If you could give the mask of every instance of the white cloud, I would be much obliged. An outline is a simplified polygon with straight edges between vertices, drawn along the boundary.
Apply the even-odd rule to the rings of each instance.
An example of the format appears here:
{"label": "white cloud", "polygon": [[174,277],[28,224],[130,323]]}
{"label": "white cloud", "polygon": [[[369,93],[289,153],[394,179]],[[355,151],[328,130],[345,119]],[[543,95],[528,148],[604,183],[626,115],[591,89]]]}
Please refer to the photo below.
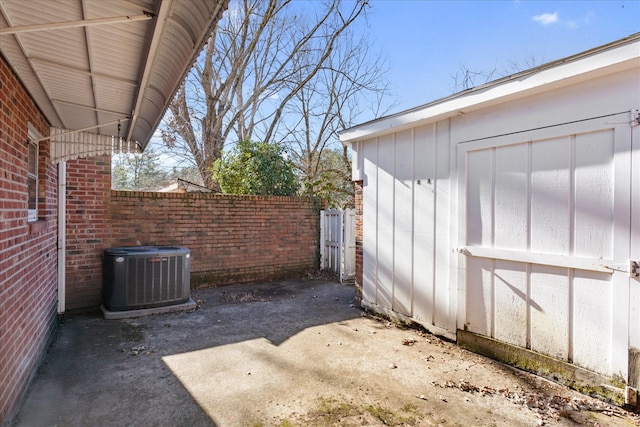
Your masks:
{"label": "white cloud", "polygon": [[587,25],[591,23],[593,18],[597,17],[596,16],[595,12],[591,11],[587,13],[582,19],[583,24]]}
{"label": "white cloud", "polygon": [[559,21],[558,15],[557,11],[553,13],[545,13],[538,15],[533,16],[533,20],[542,24],[543,25],[548,25],[556,23]]}
{"label": "white cloud", "polygon": [[555,25],[560,25],[572,29],[576,29],[590,24],[595,16],[595,12],[591,11],[585,14],[582,18],[570,19],[564,19],[560,17],[557,11],[553,13],[545,13],[538,15],[533,16],[532,19],[537,22],[544,26]]}
{"label": "white cloud", "polygon": [[575,20],[570,20],[566,21],[562,21],[561,23],[567,27],[571,29],[575,29],[579,27],[579,25],[577,21]]}

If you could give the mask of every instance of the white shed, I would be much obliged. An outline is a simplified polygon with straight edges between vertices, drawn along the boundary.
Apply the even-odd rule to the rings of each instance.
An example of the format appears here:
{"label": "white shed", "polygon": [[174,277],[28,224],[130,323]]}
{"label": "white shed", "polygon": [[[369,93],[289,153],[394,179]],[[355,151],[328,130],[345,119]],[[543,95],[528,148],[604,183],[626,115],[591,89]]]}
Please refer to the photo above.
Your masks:
{"label": "white shed", "polygon": [[[518,363],[555,377],[567,367],[637,388],[640,383],[640,286],[633,262],[640,258],[640,32],[624,39],[471,89],[431,103],[342,131],[340,140],[353,149],[353,178],[361,192],[359,211],[361,222],[357,244],[362,305],[376,311],[420,323],[433,332],[471,343],[472,347],[517,364],[523,354],[538,361]],[[512,350],[524,350],[511,361]],[[509,349],[494,355],[502,345]]]}

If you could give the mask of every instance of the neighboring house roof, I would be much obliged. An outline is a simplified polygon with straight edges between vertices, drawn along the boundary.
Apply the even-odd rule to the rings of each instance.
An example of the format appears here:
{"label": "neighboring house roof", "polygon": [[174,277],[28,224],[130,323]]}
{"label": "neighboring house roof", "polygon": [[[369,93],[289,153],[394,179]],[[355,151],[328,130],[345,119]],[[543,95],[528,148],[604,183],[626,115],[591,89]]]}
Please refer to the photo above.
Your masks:
{"label": "neighboring house roof", "polygon": [[341,143],[349,146],[356,141],[373,138],[431,122],[465,114],[475,110],[517,98],[554,89],[581,80],[585,80],[609,73],[636,67],[640,64],[640,33],[636,33],[623,39],[562,59],[538,66],[452,95],[420,106],[374,120],[343,130],[340,134]]}
{"label": "neighboring house roof", "polygon": [[146,146],[160,122],[172,98],[228,5],[228,0],[122,0],[100,1],[68,0],[2,0],[0,4],[0,51],[17,74],[52,126],[72,130],[86,130],[93,134],[121,137],[125,141],[135,141],[142,149]]}
{"label": "neighboring house roof", "polygon": [[202,185],[198,184],[179,178],[177,178],[174,182],[155,191],[158,192],[168,192],[191,193],[215,193],[216,191],[210,189]]}

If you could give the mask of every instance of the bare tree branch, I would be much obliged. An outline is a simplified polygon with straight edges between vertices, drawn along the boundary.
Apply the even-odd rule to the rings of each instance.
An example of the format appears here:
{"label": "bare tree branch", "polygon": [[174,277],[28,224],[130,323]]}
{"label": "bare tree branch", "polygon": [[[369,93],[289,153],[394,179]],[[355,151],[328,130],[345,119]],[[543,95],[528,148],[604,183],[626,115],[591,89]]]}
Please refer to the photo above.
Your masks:
{"label": "bare tree branch", "polygon": [[323,4],[280,0],[236,0],[232,2],[173,102],[161,130],[165,144],[191,155],[201,174],[206,186],[213,188],[211,166],[228,144],[251,139],[286,144],[288,155],[300,162],[306,153],[308,166],[299,167],[303,181],[314,178],[322,168],[319,161],[325,147],[337,142],[336,133],[339,128],[347,126],[363,109],[365,95],[375,99],[371,106],[380,114],[383,97],[387,95],[388,87],[382,79],[384,68],[381,61],[371,59],[367,43],[355,43],[351,26],[366,17],[367,1],[326,0]]}

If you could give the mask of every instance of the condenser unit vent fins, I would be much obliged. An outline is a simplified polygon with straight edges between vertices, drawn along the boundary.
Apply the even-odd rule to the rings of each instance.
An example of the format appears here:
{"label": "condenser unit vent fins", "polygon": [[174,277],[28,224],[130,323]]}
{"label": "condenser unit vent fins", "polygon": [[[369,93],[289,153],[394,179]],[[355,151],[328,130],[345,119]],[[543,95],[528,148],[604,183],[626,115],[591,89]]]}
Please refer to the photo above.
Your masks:
{"label": "condenser unit vent fins", "polygon": [[165,247],[145,246],[143,247],[117,247],[104,250],[104,304],[110,311],[117,311],[156,307],[184,303],[190,298],[190,252],[187,248],[173,247]]}

